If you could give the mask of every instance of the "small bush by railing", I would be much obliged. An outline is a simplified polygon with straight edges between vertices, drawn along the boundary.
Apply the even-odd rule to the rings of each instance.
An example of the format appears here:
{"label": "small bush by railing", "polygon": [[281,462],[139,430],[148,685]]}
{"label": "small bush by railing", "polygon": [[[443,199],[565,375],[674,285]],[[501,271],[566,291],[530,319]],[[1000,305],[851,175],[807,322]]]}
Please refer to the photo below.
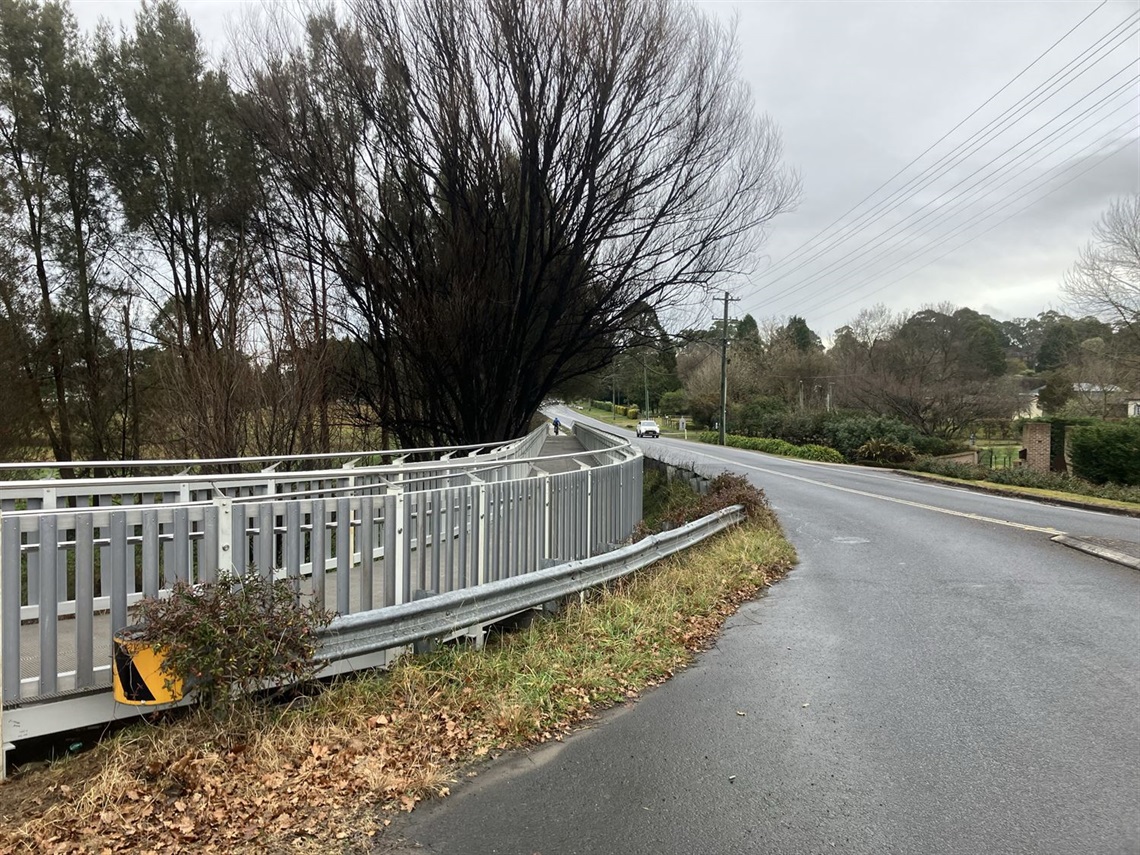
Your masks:
{"label": "small bush by railing", "polygon": [[255,691],[272,686],[285,686],[311,679],[316,672],[316,631],[330,622],[334,614],[298,596],[292,579],[269,579],[253,572],[243,577],[222,574],[217,582],[193,585],[177,582],[168,597],[148,597],[139,603],[136,615],[137,624],[129,634],[130,639],[146,645],[165,658],[164,673],[167,691],[184,680],[204,707],[226,714],[252,697]]}

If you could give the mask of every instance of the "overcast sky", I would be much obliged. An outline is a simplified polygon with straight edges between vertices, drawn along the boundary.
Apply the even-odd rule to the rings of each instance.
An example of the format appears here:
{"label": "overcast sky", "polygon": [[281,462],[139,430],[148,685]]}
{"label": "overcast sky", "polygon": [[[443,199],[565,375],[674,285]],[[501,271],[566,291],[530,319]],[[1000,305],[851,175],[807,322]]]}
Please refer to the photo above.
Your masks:
{"label": "overcast sky", "polygon": [[[1058,285],[1112,198],[1140,192],[1140,0],[984,2],[815,2],[700,0],[711,15],[738,17],[743,76],[750,84],[759,110],[768,114],[783,132],[785,159],[803,178],[803,194],[798,209],[773,221],[757,274],[732,284],[734,317],[749,312],[759,320],[800,314],[825,338],[865,307],[881,302],[898,311],[946,301],[1006,319],[1065,307]],[[209,46],[223,47],[227,17],[261,0],[182,0]],[[74,0],[80,24],[91,25],[99,16],[129,21],[137,4],[115,0]]]}

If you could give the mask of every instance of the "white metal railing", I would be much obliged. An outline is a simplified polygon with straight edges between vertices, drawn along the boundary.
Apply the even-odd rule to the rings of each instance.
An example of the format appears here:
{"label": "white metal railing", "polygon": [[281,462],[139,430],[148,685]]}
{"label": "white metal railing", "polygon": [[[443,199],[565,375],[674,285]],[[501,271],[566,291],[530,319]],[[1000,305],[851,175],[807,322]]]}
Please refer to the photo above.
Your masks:
{"label": "white metal railing", "polygon": [[[344,616],[412,601],[418,592],[446,593],[508,578],[558,562],[590,557],[627,539],[641,515],[641,456],[628,442],[610,437],[602,443],[583,426],[576,430],[593,451],[541,457],[544,429],[513,443],[455,458],[442,455],[426,461],[300,472],[14,482],[3,483],[5,508],[0,515],[0,694],[4,704],[31,703],[53,693],[110,687],[111,636],[128,623],[131,604],[181,582],[212,581],[220,570],[269,573],[304,579],[306,595]],[[547,474],[560,457],[576,464],[572,471]],[[17,496],[19,485],[35,486],[33,496]]]}

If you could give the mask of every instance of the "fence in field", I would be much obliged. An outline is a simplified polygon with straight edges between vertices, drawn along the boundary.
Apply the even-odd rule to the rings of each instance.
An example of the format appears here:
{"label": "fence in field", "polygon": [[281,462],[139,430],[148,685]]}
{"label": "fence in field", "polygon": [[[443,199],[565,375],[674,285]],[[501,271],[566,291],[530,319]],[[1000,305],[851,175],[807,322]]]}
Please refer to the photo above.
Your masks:
{"label": "fence in field", "polygon": [[[641,517],[642,457],[628,441],[578,424],[572,452],[544,455],[545,427],[513,443],[456,448],[244,460],[139,462],[133,476],[0,481],[0,694],[4,742],[100,723],[125,713],[110,698],[112,636],[131,622],[131,607],[143,597],[159,595],[177,582],[210,582],[222,571],[295,577],[304,594],[343,616],[387,609],[424,597],[475,588],[602,553],[627,540]],[[85,471],[97,474],[102,464],[83,464]],[[352,667],[376,664],[374,659],[360,659]],[[104,464],[120,471],[124,463]]]}
{"label": "fence in field", "polygon": [[980,447],[977,452],[979,465],[992,469],[1006,469],[1018,467],[1022,464],[1019,455],[1020,447],[1015,445]]}

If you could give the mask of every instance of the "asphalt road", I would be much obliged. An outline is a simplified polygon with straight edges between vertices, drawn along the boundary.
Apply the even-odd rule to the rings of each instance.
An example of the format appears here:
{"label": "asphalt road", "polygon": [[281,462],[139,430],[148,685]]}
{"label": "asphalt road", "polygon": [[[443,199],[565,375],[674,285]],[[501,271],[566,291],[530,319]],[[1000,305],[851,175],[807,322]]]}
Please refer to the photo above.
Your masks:
{"label": "asphalt road", "polygon": [[644,441],[681,459],[738,470],[765,489],[800,557],[799,566],[766,597],[747,605],[731,620],[717,646],[670,682],[557,745],[501,757],[455,787],[451,797],[422,806],[379,841],[382,851],[519,855],[797,853],[1140,853],[1140,572],[1053,544],[1052,532],[1139,541],[1140,520],[930,485],[885,472],[801,462],[731,450],[686,445],[665,439]]}

